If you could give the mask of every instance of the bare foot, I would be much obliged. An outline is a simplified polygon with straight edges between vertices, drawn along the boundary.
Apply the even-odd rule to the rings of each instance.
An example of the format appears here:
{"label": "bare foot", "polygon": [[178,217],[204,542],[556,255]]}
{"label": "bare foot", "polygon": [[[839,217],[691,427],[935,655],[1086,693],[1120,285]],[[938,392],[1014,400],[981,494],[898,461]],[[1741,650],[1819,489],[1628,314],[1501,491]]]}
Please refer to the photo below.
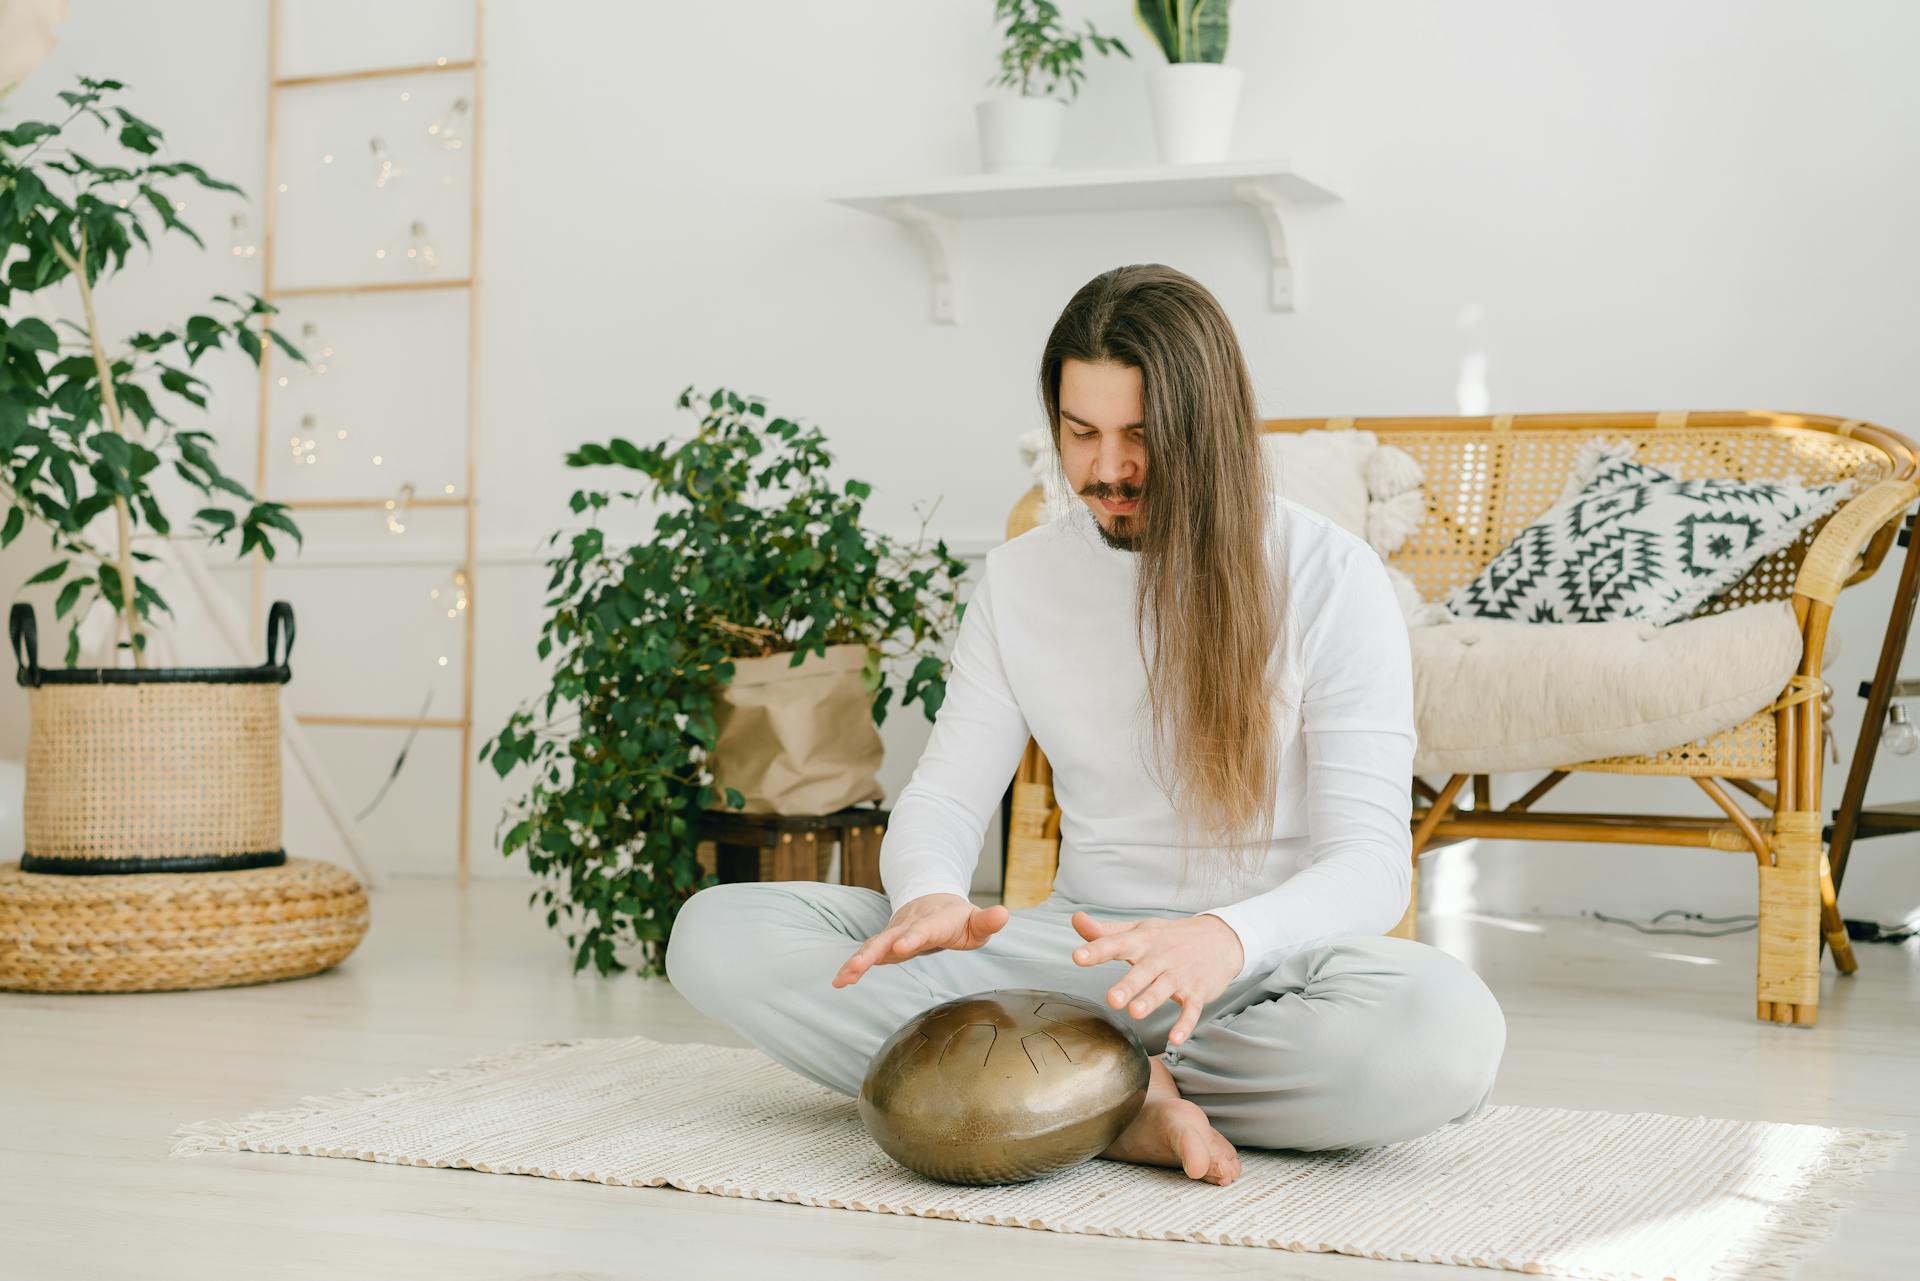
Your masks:
{"label": "bare foot", "polygon": [[1240,1174],[1240,1160],[1235,1146],[1213,1128],[1203,1109],[1180,1096],[1169,1069],[1158,1055],[1149,1056],[1150,1078],[1146,1100],[1137,1116],[1100,1156],[1108,1159],[1182,1169],[1191,1178],[1225,1186]]}

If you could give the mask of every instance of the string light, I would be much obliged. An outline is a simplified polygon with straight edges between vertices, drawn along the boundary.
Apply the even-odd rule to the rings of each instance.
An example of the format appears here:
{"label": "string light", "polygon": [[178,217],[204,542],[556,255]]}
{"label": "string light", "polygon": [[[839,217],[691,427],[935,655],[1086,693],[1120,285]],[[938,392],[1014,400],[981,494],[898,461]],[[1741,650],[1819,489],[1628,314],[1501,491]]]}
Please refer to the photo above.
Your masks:
{"label": "string light", "polygon": [[[296,464],[304,462],[310,465],[317,461],[313,452],[315,448],[315,441],[311,436],[307,437],[297,434],[292,437],[292,457]],[[316,426],[315,414],[309,413],[302,416],[301,423],[303,430],[308,431],[314,430]]]}
{"label": "string light", "polygon": [[446,110],[428,126],[426,132],[437,140],[442,148],[448,150],[460,150],[464,144],[463,128],[469,108],[468,100],[464,97],[457,97]]}
{"label": "string light", "polygon": [[389,181],[404,175],[404,170],[395,162],[382,138],[375,136],[370,139],[370,147],[375,159],[374,188],[384,188]]}
{"label": "string light", "polygon": [[444,580],[429,591],[430,600],[440,601],[444,598],[449,599],[453,602],[445,607],[445,616],[449,619],[458,619],[462,611],[467,610],[469,602],[466,576],[463,570],[454,570],[449,580]]}
{"label": "string light", "polygon": [[386,519],[388,531],[396,535],[404,533],[406,527],[404,521],[415,492],[412,484],[408,483],[401,486],[399,499],[388,499],[385,504],[388,513]]}
{"label": "string light", "polygon": [[233,257],[252,258],[258,255],[258,247],[247,233],[247,219],[244,213],[236,212],[231,217],[230,249]]}
{"label": "string light", "polygon": [[[300,332],[303,348],[314,361],[314,372],[319,375],[326,375],[329,367],[326,362],[334,355],[334,348],[323,340],[316,323],[312,321],[307,321],[302,324]],[[344,431],[340,437],[344,439]]]}
{"label": "string light", "polygon": [[407,250],[407,257],[414,260],[425,271],[431,271],[439,265],[437,253],[431,243],[426,239],[427,229],[425,223],[417,220],[411,224],[411,232],[415,244]]}

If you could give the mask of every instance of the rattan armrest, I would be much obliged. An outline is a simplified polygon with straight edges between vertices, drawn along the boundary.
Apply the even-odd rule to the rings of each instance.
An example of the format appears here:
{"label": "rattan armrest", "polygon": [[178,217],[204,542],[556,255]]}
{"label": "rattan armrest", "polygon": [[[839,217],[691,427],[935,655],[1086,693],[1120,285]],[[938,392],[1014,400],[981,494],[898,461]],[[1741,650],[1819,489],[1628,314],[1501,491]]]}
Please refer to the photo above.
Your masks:
{"label": "rattan armrest", "polygon": [[1886,541],[1892,537],[1892,526],[1920,494],[1920,484],[1911,479],[1890,478],[1879,482],[1850,499],[1827,521],[1805,555],[1794,583],[1794,593],[1831,606],[1844,586],[1856,580],[1856,570],[1872,571],[1864,552],[1870,542],[1885,530],[1878,552],[1884,553]]}

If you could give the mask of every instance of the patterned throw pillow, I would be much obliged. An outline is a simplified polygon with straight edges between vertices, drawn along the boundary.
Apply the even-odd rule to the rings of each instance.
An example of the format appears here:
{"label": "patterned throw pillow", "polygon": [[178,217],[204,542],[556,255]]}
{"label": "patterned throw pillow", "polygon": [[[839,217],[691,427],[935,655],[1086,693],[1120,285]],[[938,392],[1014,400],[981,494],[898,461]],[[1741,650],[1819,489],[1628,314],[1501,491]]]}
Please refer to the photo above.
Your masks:
{"label": "patterned throw pillow", "polygon": [[1474,579],[1455,590],[1444,603],[1453,616],[1551,623],[1593,622],[1640,617],[1659,625],[1684,618],[1737,582],[1767,555],[1788,545],[1859,486],[1855,478],[1808,487],[1795,480],[1681,479],[1631,458],[1632,442],[1591,442],[1584,448],[1560,500],[1514,538]]}

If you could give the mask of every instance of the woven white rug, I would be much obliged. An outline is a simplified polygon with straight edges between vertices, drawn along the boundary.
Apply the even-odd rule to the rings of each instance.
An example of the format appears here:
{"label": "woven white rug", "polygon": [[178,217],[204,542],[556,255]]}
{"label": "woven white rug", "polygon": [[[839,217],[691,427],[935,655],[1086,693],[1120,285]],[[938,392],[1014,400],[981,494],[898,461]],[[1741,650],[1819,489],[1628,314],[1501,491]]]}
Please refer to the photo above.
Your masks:
{"label": "woven white rug", "polygon": [[1067,1232],[1266,1247],[1625,1281],[1792,1277],[1797,1260],[1827,1235],[1842,1204],[1834,1195],[1892,1154],[1904,1134],[1820,1126],[1497,1106],[1470,1122],[1386,1148],[1309,1155],[1244,1148],[1241,1177],[1225,1187],[1189,1180],[1179,1171],[1096,1159],[1034,1183],[969,1188],[925,1179],[893,1163],[866,1134],[854,1102],[789,1071],[757,1050],[632,1038],[529,1043],[459,1066],[229,1122],[209,1121],[176,1130],[173,1156],[228,1150],[298,1154],[648,1187]]}

